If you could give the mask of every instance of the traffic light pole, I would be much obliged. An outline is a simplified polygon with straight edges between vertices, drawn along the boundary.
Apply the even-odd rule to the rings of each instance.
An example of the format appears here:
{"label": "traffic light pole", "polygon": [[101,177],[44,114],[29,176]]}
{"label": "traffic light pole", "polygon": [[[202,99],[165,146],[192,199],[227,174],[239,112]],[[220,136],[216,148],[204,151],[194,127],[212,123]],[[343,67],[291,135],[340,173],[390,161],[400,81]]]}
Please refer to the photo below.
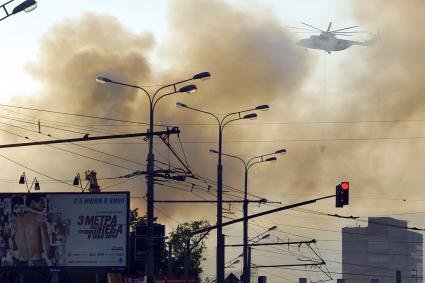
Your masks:
{"label": "traffic light pole", "polygon": [[[250,215],[247,218],[248,220],[251,219],[281,211],[309,204],[314,203],[319,200],[321,200],[335,197],[335,194],[331,195],[330,195],[323,197],[314,199],[289,205],[258,213]],[[192,236],[197,234],[204,233],[211,230],[218,229],[218,225],[214,225],[196,231],[191,234]],[[242,221],[246,218],[243,217],[242,218],[238,218],[224,223],[222,223],[221,227],[223,227],[237,223]]]}
{"label": "traffic light pole", "polygon": [[[325,199],[332,198],[336,196],[334,193],[333,195],[329,195],[324,197],[317,198],[289,205],[273,209],[258,213],[250,215],[249,216],[235,219],[221,224],[220,226],[218,225],[209,226],[199,230],[192,232],[189,236],[186,242],[186,252],[190,251],[189,246],[190,248],[190,241],[193,236],[204,233],[207,233],[215,229],[221,228],[220,230],[224,227],[230,225],[240,222],[244,221],[246,218],[247,220],[259,217],[278,212],[285,210],[290,209],[301,206],[314,203],[317,201]],[[185,269],[185,283],[189,283],[188,278],[188,273]],[[186,261],[185,267],[189,265]],[[190,258],[186,255],[186,259]],[[200,243],[198,241],[196,244]],[[224,244],[223,247],[224,249]]]}

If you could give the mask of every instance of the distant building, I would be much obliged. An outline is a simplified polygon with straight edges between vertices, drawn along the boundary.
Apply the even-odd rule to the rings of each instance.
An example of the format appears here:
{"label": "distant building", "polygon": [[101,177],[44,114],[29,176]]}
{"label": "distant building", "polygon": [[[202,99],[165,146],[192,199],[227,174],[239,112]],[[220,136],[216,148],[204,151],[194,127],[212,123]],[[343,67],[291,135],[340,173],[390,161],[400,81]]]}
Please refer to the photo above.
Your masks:
{"label": "distant building", "polygon": [[395,283],[396,271],[401,271],[402,283],[423,283],[423,239],[422,234],[405,229],[408,222],[387,217],[368,217],[368,227],[347,227],[342,229],[342,278],[345,279],[345,283],[369,283],[378,279],[380,283]]}

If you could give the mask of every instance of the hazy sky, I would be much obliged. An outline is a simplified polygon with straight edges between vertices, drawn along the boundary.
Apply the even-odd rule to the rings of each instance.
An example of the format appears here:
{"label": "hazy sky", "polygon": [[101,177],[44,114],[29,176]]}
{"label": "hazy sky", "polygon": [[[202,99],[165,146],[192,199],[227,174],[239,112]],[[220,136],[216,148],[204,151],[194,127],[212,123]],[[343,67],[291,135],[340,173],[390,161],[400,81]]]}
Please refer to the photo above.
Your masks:
{"label": "hazy sky", "polygon": [[[333,199],[290,211],[252,221],[250,236],[255,235],[276,224],[279,230],[273,232],[274,240],[318,239],[317,246],[334,278],[338,278],[341,266],[341,227],[365,224],[368,216],[390,215],[410,221],[408,225],[423,227],[422,173],[425,154],[423,149],[425,112],[422,95],[425,86],[422,79],[425,42],[415,30],[424,25],[422,1],[399,2],[331,0],[233,1],[88,1],[40,0],[38,8],[29,14],[21,13],[0,22],[2,44],[0,78],[1,143],[24,142],[28,139],[45,140],[48,134],[58,138],[74,137],[86,134],[145,131],[145,126],[79,118],[7,107],[3,104],[145,122],[147,118],[146,98],[130,89],[96,84],[94,80],[99,73],[116,79],[145,86],[158,85],[189,77],[198,72],[211,71],[213,79],[197,84],[199,91],[195,96],[170,97],[161,102],[156,117],[158,123],[178,125],[182,131],[181,137],[188,161],[196,173],[215,180],[215,156],[208,154],[208,148],[216,148],[216,128],[210,119],[199,114],[175,109],[177,100],[216,113],[234,112],[264,103],[270,104],[270,111],[260,113],[257,121],[239,122],[225,130],[224,152],[247,158],[285,147],[289,153],[273,164],[261,164],[250,173],[250,193],[286,204],[333,193],[337,183],[346,179],[352,183],[351,206],[336,210]],[[2,150],[1,155],[14,161],[0,159],[3,170],[0,176],[3,191],[24,191],[14,182],[24,170],[29,178],[38,177],[44,190],[69,191],[71,187],[51,180],[37,172],[62,180],[71,180],[76,173],[91,169],[98,170],[101,187],[106,190],[130,190],[135,198],[146,194],[143,176],[121,184],[121,180],[104,180],[144,169],[147,144],[141,140],[90,143],[84,145],[110,155],[71,145],[57,146],[73,153],[48,147]],[[296,33],[286,26],[300,26],[300,20],[323,29],[332,21],[335,29],[359,24],[361,30],[381,35],[372,47],[354,46],[346,50],[330,54],[316,50],[304,50],[295,44],[296,40],[309,35]],[[158,205],[156,216],[171,229],[181,222],[204,217],[214,223],[215,208],[211,205],[194,207]],[[302,256],[298,250],[270,249],[254,250],[253,264],[297,263]],[[156,186],[158,199],[182,197],[196,199],[201,195],[213,197],[199,188],[192,191],[183,185]],[[281,282],[281,276],[295,282],[300,275],[315,280],[327,278],[314,270],[300,271],[265,269],[258,272],[269,276],[269,282]],[[243,171],[236,161],[224,159],[224,182],[242,191]],[[215,233],[208,242],[207,261],[204,266],[206,276],[213,276],[215,268]],[[225,229],[228,243],[241,243],[241,224]],[[156,159],[168,163],[169,152],[157,141]],[[361,216],[358,221],[328,217],[322,213]],[[141,199],[133,199],[132,205],[144,211],[146,203]],[[229,217],[240,216],[240,206],[234,205]],[[251,212],[258,212],[272,207],[251,205]],[[228,249],[226,260],[242,252]],[[37,133],[37,120],[42,120],[42,134]],[[366,40],[372,36],[361,34],[353,39]],[[302,250],[304,257],[312,254],[306,250]],[[81,155],[104,161],[89,160]],[[179,143],[172,143],[181,152]]]}

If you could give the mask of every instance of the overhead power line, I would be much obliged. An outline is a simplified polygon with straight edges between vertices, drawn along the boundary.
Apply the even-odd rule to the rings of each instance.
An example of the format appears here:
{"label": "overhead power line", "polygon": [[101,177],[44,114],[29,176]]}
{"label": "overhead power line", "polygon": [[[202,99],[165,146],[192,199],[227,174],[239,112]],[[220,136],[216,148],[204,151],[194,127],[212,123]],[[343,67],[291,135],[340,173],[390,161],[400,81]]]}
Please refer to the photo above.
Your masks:
{"label": "overhead power line", "polygon": [[[64,115],[70,116],[74,116],[86,118],[98,119],[105,120],[135,124],[145,125],[149,125],[148,123],[135,121],[120,119],[97,116],[96,116],[81,114],[65,112],[49,110],[37,108],[32,108],[28,107],[18,106],[4,104],[0,104],[0,106],[13,108],[29,110],[34,111],[50,113]],[[170,125],[160,125],[156,124],[155,126],[170,127]]]}

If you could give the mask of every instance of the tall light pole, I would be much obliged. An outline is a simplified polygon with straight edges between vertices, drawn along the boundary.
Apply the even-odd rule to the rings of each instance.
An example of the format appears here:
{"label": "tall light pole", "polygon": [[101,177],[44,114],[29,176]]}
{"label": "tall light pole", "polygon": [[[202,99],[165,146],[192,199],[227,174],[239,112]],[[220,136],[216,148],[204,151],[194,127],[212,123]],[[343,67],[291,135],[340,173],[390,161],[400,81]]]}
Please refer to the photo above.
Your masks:
{"label": "tall light pole", "polygon": [[[244,166],[244,191],[243,214],[243,268],[243,283],[250,283],[250,271],[248,259],[248,212],[248,203],[249,205],[248,196],[248,174],[250,169],[253,165],[268,162],[276,161],[278,159],[274,155],[278,154],[282,154],[286,153],[286,149],[279,149],[274,152],[253,157],[246,161],[239,157],[238,156],[222,153],[222,155],[227,157],[234,158],[242,162]],[[218,151],[211,149],[210,148],[210,152],[218,154]]]}
{"label": "tall light pole", "polygon": [[258,115],[255,113],[251,113],[245,114],[243,113],[256,111],[261,110],[268,110],[270,106],[266,105],[260,105],[254,108],[244,110],[236,112],[232,112],[225,115],[221,119],[215,114],[199,109],[194,108],[186,105],[178,101],[176,104],[177,107],[189,109],[198,112],[210,115],[210,116],[214,117],[217,122],[218,126],[218,150],[217,179],[217,241],[216,264],[216,273],[217,283],[224,283],[224,268],[225,264],[224,241],[224,236],[222,232],[222,169],[222,134],[225,126],[230,123],[234,121],[245,119],[255,119]]}
{"label": "tall light pole", "polygon": [[[203,72],[193,76],[192,78],[187,79],[163,86],[156,90],[153,95],[144,88],[140,86],[114,81],[108,78],[100,76],[96,78],[96,81],[100,83],[108,83],[115,84],[138,89],[143,91],[148,96],[149,100],[149,148],[147,160],[147,205],[148,231],[148,255],[146,269],[147,283],[154,283],[154,261],[153,236],[154,214],[154,159],[153,146],[154,118],[154,111],[157,104],[162,98],[176,93],[192,93],[197,90],[196,86],[192,84],[177,88],[177,85],[193,80],[204,80],[210,78],[211,76],[209,72]],[[159,92],[167,88],[172,88],[171,92],[158,96]]]}
{"label": "tall light pole", "polygon": [[27,12],[31,12],[33,10],[37,7],[37,2],[34,0],[28,0],[24,1],[20,4],[15,7],[12,11],[13,12],[9,12],[6,7],[7,5],[16,0],[11,0],[7,2],[1,5],[0,4],[0,8],[2,8],[5,14],[4,16],[0,18],[0,22],[1,21],[13,15],[23,11]]}

